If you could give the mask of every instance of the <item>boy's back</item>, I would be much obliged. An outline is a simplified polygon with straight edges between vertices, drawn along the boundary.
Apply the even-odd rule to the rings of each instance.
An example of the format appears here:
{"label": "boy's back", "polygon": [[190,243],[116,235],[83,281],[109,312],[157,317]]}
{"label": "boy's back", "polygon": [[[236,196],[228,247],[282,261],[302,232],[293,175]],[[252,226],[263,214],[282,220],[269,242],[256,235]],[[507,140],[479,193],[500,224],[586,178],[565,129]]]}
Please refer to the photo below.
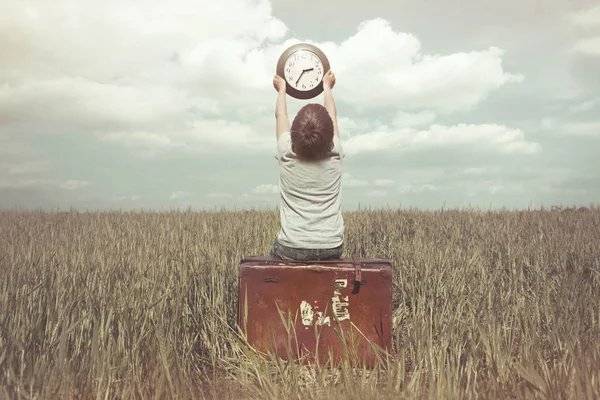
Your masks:
{"label": "boy's back", "polygon": [[285,132],[278,138],[276,158],[279,160],[280,172],[281,204],[280,209],[281,229],[278,236],[278,241],[285,246],[296,248],[317,249],[325,249],[339,247],[343,242],[344,224],[340,209],[341,179],[341,162],[344,156],[340,140],[337,135],[333,137],[333,147],[326,157],[318,161],[308,161],[300,159],[293,151],[290,132]]}

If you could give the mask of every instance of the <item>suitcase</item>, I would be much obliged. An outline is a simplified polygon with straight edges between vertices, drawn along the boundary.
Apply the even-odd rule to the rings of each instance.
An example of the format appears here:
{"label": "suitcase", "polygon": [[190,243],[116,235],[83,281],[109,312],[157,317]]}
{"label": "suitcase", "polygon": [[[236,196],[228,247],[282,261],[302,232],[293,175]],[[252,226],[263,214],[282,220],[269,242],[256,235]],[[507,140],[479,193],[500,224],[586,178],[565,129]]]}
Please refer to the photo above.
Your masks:
{"label": "suitcase", "polygon": [[378,359],[385,360],[385,352],[391,350],[392,284],[391,262],[384,259],[341,259],[322,261],[295,261],[283,260],[276,257],[249,257],[241,260],[240,267],[238,302],[238,323],[249,344],[263,353],[274,353],[287,361],[291,357],[300,362],[332,366],[331,361],[337,365],[345,358],[351,365],[373,367]]}

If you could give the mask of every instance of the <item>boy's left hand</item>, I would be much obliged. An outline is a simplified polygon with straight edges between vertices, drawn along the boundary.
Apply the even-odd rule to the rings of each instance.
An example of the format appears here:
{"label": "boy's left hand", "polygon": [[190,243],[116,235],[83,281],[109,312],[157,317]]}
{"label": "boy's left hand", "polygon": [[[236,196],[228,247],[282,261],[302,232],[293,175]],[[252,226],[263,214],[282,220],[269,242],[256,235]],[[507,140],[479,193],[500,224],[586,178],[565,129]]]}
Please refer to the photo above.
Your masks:
{"label": "boy's left hand", "polygon": [[331,69],[327,71],[323,78],[322,83],[323,81],[323,87],[327,89],[331,89],[335,86],[336,80],[335,75]]}
{"label": "boy's left hand", "polygon": [[286,81],[281,77],[277,75],[275,75],[273,79],[273,85],[276,91],[278,92],[285,91],[286,87]]}

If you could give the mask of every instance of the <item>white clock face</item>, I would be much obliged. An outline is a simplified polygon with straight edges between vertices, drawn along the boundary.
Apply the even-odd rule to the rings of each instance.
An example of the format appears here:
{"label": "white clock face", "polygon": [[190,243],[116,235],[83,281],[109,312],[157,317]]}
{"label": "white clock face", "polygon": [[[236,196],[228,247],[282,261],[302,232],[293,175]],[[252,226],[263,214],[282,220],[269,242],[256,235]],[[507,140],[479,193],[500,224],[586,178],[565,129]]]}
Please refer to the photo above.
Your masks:
{"label": "white clock face", "polygon": [[300,50],[289,56],[284,65],[284,78],[290,86],[300,91],[309,91],[317,87],[322,80],[324,74],[322,62],[317,55],[310,51],[306,50]]}

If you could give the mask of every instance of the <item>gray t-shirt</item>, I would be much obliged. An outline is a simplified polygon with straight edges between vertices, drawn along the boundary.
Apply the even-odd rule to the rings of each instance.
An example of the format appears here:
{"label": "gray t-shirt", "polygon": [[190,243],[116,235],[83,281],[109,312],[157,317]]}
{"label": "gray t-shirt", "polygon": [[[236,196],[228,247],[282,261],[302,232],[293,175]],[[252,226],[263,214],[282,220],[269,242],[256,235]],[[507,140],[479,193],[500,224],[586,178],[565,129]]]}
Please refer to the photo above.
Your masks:
{"label": "gray t-shirt", "polygon": [[341,180],[341,165],[344,155],[339,136],[334,136],[332,150],[327,157],[319,161],[307,161],[299,159],[293,151],[290,132],[285,132],[279,138],[275,157],[279,161],[280,171],[280,187],[281,201],[280,210],[281,228],[276,238],[282,245],[295,248],[312,249],[325,249],[337,247],[343,243],[344,223],[340,208]]}

